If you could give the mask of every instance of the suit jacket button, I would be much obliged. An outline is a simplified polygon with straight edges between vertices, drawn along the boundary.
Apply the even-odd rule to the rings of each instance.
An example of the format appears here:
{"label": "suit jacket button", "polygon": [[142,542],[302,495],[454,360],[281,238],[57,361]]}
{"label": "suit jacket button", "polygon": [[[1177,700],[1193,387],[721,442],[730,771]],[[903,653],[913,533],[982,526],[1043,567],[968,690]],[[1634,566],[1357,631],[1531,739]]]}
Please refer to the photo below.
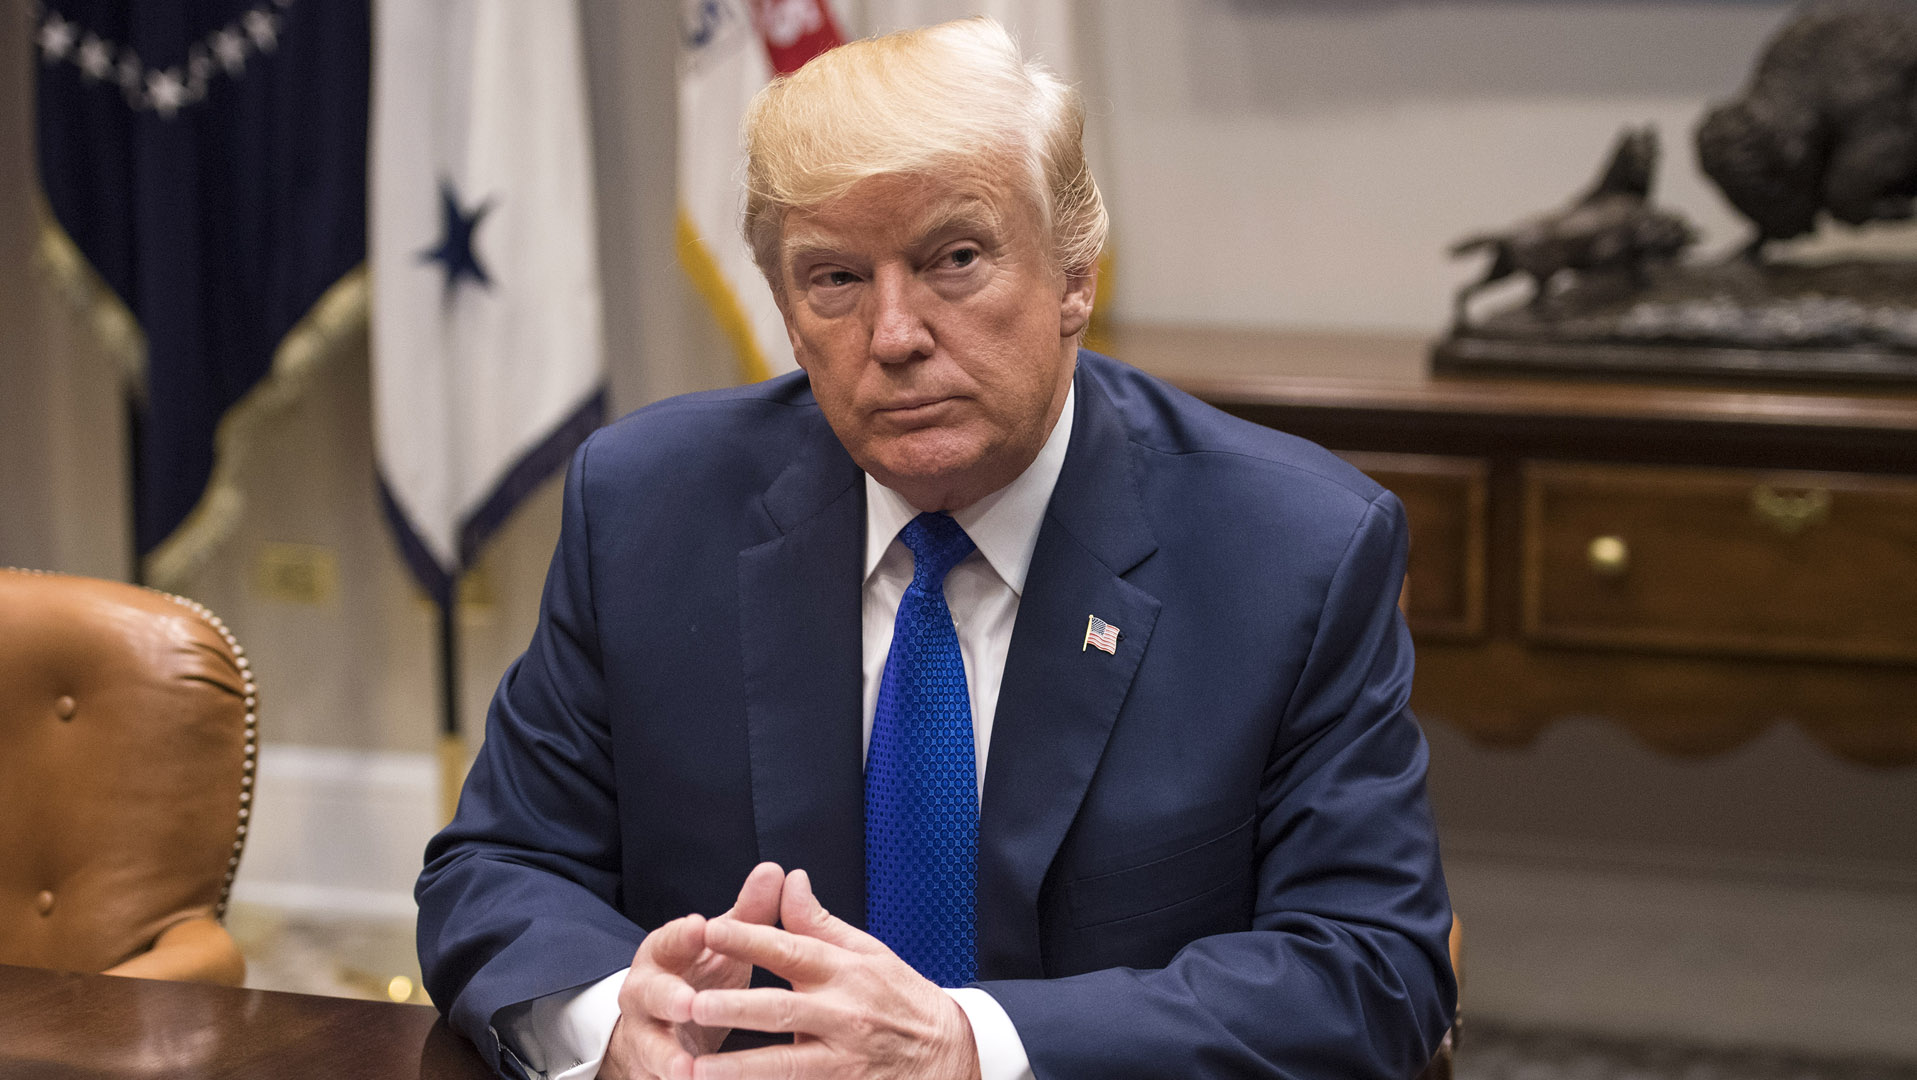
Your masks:
{"label": "suit jacket button", "polygon": [[36,909],[40,915],[46,916],[51,914],[54,904],[55,897],[51,890],[43,890],[36,896]]}

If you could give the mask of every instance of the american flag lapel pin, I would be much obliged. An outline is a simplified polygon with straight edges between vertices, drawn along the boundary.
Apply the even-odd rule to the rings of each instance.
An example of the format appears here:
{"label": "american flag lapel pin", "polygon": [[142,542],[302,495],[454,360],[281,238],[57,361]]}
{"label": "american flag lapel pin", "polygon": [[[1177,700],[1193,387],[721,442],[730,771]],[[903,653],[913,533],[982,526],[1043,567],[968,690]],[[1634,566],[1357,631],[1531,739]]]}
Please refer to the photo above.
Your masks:
{"label": "american flag lapel pin", "polygon": [[1081,647],[1082,652],[1091,647],[1096,647],[1109,654],[1115,655],[1116,646],[1121,633],[1118,627],[1111,625],[1094,615],[1090,615],[1088,621],[1084,642]]}

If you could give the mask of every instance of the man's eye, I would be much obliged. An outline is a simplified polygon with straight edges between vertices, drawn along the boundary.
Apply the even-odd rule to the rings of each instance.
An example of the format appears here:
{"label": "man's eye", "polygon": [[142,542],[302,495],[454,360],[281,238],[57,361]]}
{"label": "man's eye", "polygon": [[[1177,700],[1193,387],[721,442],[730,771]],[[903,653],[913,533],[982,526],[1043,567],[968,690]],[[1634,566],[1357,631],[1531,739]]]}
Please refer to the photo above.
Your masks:
{"label": "man's eye", "polygon": [[850,271],[840,270],[833,270],[821,273],[815,276],[814,280],[817,285],[828,287],[842,287],[857,282],[857,276]]}
{"label": "man's eye", "polygon": [[949,252],[946,259],[954,268],[962,268],[968,266],[977,261],[980,256],[980,252],[976,248],[962,247]]}

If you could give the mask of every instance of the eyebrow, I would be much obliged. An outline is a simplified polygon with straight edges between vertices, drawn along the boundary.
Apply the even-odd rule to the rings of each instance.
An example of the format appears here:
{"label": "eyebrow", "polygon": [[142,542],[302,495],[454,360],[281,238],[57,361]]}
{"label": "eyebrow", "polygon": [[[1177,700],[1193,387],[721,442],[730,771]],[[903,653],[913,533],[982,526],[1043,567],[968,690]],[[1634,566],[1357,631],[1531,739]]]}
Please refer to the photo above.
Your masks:
{"label": "eyebrow", "polygon": [[957,231],[982,231],[997,235],[1002,225],[1003,217],[989,201],[976,196],[965,196],[934,208],[921,222],[913,236],[921,242],[943,233]]}
{"label": "eyebrow", "polygon": [[[999,236],[1003,223],[1003,215],[987,200],[979,196],[967,195],[953,198],[929,209],[910,229],[911,243],[916,247],[944,233],[974,231]],[[841,246],[831,242],[820,230],[809,230],[802,225],[788,234],[781,246],[782,262],[789,266],[813,257],[830,257],[839,253]]]}

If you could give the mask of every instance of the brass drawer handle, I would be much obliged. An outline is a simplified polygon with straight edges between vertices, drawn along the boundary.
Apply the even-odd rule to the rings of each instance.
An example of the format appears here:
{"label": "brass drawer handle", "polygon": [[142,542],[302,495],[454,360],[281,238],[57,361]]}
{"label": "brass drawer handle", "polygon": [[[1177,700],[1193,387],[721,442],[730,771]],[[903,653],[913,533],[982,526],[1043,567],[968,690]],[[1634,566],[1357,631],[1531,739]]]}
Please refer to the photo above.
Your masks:
{"label": "brass drawer handle", "polygon": [[1587,546],[1587,561],[1592,572],[1602,577],[1619,577],[1629,569],[1630,556],[1629,547],[1623,538],[1613,535],[1603,535],[1592,539]]}
{"label": "brass drawer handle", "polygon": [[1761,522],[1785,536],[1794,536],[1828,519],[1832,501],[1829,491],[1821,488],[1811,488],[1794,491],[1781,491],[1768,485],[1759,485],[1751,491],[1751,505],[1754,516]]}

